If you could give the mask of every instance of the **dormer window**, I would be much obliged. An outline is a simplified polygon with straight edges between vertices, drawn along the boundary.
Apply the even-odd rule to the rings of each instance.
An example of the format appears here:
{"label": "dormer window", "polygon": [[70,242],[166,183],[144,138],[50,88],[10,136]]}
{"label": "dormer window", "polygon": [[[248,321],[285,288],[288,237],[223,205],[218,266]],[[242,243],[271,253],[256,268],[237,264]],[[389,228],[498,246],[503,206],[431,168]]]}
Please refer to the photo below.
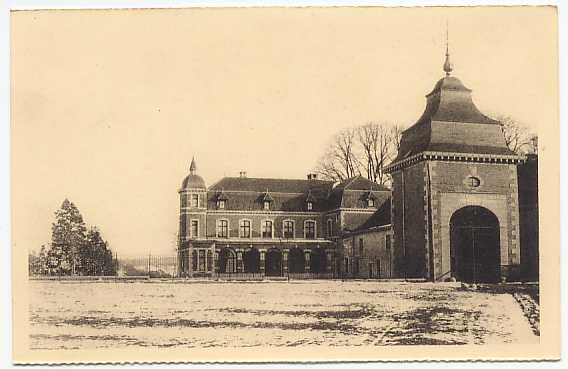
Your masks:
{"label": "dormer window", "polygon": [[372,191],[368,191],[370,192],[367,192],[363,199],[365,204],[367,208],[374,208],[376,205],[376,198]]}
{"label": "dormer window", "polygon": [[228,198],[227,197],[223,191],[221,191],[221,192],[217,194],[216,203],[217,205],[217,209],[226,209],[226,203]]}
{"label": "dormer window", "polygon": [[271,204],[274,200],[267,189],[265,193],[262,196],[260,200],[262,202],[263,206],[263,210],[267,211],[270,210],[271,210]]}
{"label": "dormer window", "polygon": [[315,198],[312,194],[311,189],[310,189],[307,194],[306,199],[306,207],[307,211],[311,211],[313,210],[313,206],[315,199]]}

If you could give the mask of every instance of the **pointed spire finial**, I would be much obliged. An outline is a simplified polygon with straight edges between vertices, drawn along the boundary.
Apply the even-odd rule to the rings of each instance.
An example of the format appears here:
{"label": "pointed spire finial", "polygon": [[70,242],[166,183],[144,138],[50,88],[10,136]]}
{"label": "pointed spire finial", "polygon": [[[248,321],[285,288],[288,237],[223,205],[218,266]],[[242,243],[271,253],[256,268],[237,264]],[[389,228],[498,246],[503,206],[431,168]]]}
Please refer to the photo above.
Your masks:
{"label": "pointed spire finial", "polygon": [[197,168],[196,166],[195,159],[193,156],[192,159],[190,166],[190,173],[191,175],[195,175],[196,173]]}
{"label": "pointed spire finial", "polygon": [[448,23],[447,21],[446,28],[446,52],[445,57],[446,55],[445,61],[443,67],[443,69],[446,74],[446,76],[449,76],[453,69],[453,67],[450,61],[449,46],[449,30]]}

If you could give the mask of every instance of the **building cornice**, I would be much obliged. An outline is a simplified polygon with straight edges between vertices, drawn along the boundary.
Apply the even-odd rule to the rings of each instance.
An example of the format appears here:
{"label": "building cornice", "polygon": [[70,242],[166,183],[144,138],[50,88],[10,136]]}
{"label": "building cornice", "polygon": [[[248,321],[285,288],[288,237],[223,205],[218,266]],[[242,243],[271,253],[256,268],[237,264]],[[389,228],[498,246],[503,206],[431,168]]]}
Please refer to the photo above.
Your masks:
{"label": "building cornice", "polygon": [[234,237],[230,238],[226,238],[213,237],[209,238],[189,238],[184,240],[184,242],[213,242],[223,244],[233,243],[246,244],[259,244],[263,243],[270,244],[276,244],[274,243],[283,244],[306,243],[320,244],[325,243],[333,243],[333,241],[322,238],[312,239],[296,238],[292,239],[280,238],[236,238]]}
{"label": "building cornice", "polygon": [[203,188],[182,188],[178,190],[178,193],[182,194],[183,193],[200,192],[207,192],[207,190]]}
{"label": "building cornice", "polygon": [[502,155],[486,154],[464,153],[443,152],[427,151],[425,152],[419,153],[397,162],[392,163],[385,167],[385,172],[392,173],[396,171],[407,167],[418,162],[426,160],[449,161],[455,161],[481,163],[510,164],[517,164],[523,162],[526,158],[520,155]]}
{"label": "building cornice", "polygon": [[318,217],[341,212],[362,213],[373,213],[377,211],[377,208],[348,208],[344,207],[338,208],[328,211],[317,212],[315,211],[309,212],[287,211],[274,211],[252,210],[230,210],[202,209],[196,210],[192,207],[193,211],[188,211],[190,208],[184,207],[180,209],[182,214],[198,214],[233,215],[237,214],[248,215],[280,216],[282,215],[297,216],[305,216]]}
{"label": "building cornice", "polygon": [[241,214],[246,215],[261,215],[268,216],[275,215],[273,216],[280,215],[289,215],[310,216],[320,216],[323,214],[320,212],[313,212],[315,211],[308,212],[286,211],[275,211],[253,210],[222,210],[208,209],[207,212],[208,213],[219,215]]}

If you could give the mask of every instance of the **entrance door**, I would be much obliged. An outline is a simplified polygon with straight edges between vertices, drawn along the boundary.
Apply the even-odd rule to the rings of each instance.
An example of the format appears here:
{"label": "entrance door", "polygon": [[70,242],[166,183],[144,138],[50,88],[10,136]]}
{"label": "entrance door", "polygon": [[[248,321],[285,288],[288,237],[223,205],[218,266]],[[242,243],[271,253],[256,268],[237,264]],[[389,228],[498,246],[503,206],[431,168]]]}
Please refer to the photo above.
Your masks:
{"label": "entrance door", "polygon": [[236,273],[236,254],[234,250],[228,247],[226,247],[221,250],[219,257],[219,273]]}
{"label": "entrance door", "polygon": [[493,283],[499,281],[500,269],[500,239],[498,218],[490,211],[480,206],[467,206],[455,212],[452,216],[450,222],[451,241],[450,250],[452,274],[456,279],[467,282],[486,282]]}
{"label": "entrance door", "polygon": [[244,265],[244,269],[245,273],[259,273],[260,269],[260,252],[256,248],[252,247],[245,252],[243,257]]}
{"label": "entrance door", "polygon": [[305,273],[305,258],[303,249],[298,248],[291,248],[288,254],[288,273]]}
{"label": "entrance door", "polygon": [[327,256],[325,251],[322,247],[318,247],[311,250],[310,261],[310,271],[313,273],[325,273],[327,270]]}
{"label": "entrance door", "polygon": [[277,248],[273,248],[268,250],[266,254],[265,263],[265,272],[266,276],[282,276],[282,253]]}

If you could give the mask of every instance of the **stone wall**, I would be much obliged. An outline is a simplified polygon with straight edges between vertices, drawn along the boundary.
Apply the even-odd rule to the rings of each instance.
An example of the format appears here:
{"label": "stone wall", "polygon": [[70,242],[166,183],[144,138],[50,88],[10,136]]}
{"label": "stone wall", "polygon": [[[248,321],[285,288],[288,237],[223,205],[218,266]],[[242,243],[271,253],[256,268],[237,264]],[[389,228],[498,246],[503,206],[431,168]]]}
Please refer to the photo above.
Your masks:
{"label": "stone wall", "polygon": [[[497,164],[462,162],[454,162],[430,161],[432,236],[433,268],[433,279],[438,280],[443,280],[450,277],[450,220],[454,212],[466,206],[481,206],[495,214],[499,222],[500,234],[500,260],[502,276],[512,280],[518,278],[520,258],[519,237],[519,219],[516,164]],[[479,178],[480,182],[478,187],[470,187],[469,177]]]}
{"label": "stone wall", "polygon": [[363,278],[386,279],[395,277],[393,266],[394,259],[392,231],[390,227],[376,229],[356,234],[346,237],[343,243],[343,256],[342,271],[344,276],[348,278]]}

